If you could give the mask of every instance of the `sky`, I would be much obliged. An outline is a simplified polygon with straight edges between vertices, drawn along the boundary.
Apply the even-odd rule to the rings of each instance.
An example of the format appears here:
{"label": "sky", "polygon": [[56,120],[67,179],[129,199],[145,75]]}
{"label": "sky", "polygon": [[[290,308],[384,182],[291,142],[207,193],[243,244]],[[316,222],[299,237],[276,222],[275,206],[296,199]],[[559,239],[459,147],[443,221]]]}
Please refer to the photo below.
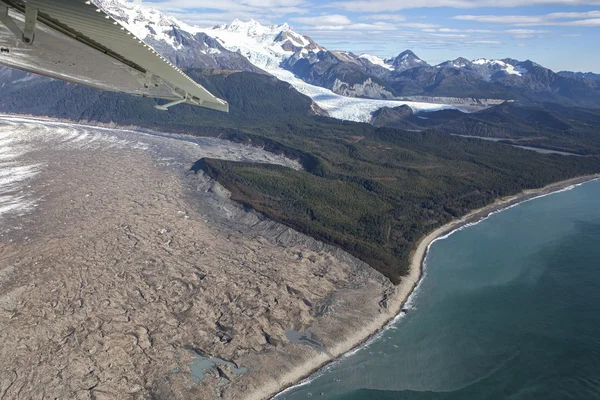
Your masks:
{"label": "sky", "polygon": [[252,19],[268,25],[287,23],[297,32],[307,35],[321,45],[331,50],[347,50],[357,54],[366,53],[389,59],[407,48],[413,50],[418,56],[433,65],[456,57],[499,59],[508,57],[523,60],[529,59],[556,71],[565,70],[600,73],[600,0],[343,0],[132,0],[154,7],[187,23],[204,27],[230,22],[236,18],[244,21]]}

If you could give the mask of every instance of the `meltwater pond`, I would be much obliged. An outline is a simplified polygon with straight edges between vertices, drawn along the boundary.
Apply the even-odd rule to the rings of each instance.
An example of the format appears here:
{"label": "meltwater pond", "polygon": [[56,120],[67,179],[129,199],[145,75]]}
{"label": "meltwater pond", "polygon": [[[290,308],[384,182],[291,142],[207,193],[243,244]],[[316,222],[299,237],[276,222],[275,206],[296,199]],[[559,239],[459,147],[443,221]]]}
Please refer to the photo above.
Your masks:
{"label": "meltwater pond", "polygon": [[370,345],[332,364],[308,383],[280,394],[277,400],[317,398],[342,400],[398,399],[600,399],[600,181],[594,181],[568,190],[526,202],[497,214],[480,223],[457,232],[431,246],[426,262],[426,275],[413,299],[408,314]]}

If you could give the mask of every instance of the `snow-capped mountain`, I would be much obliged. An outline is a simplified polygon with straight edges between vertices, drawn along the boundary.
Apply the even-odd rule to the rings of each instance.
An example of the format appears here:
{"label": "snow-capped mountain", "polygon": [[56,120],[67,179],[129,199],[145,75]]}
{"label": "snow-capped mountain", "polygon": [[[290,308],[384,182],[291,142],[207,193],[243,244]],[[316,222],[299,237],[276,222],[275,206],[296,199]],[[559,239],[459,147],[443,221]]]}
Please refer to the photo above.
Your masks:
{"label": "snow-capped mountain", "polygon": [[387,60],[387,63],[391,63],[391,67],[392,67],[394,71],[404,71],[412,68],[419,67],[428,66],[430,65],[418,57],[415,53],[410,50],[406,50],[401,53],[393,60]]}
{"label": "snow-capped mountain", "polygon": [[374,65],[382,67],[390,71],[402,71],[417,67],[430,66],[427,62],[421,59],[411,50],[405,50],[395,57],[387,59],[380,58],[380,57],[367,54],[362,54],[357,58],[365,60]]}
{"label": "snow-capped mountain", "polygon": [[377,56],[366,54],[362,54],[357,58],[360,60],[365,60],[365,61],[370,63],[375,66],[379,66],[388,70],[392,71],[395,69],[392,65],[391,60],[386,60]]}
{"label": "snow-capped mountain", "polygon": [[181,68],[196,68],[234,70],[242,70],[260,73],[265,73],[253,64],[244,56],[223,46],[220,42],[197,27],[193,27],[150,7],[121,0],[96,0],[95,4],[111,15],[136,36],[150,45],[159,53]]}
{"label": "snow-capped mountain", "polygon": [[[256,68],[245,65],[240,66],[245,70],[278,68],[280,64],[301,49],[315,50],[321,48],[309,38],[295,32],[286,24],[265,26],[254,20],[244,22],[236,19],[230,23],[207,28],[203,28],[189,25],[143,4],[130,3],[124,0],[95,0],[94,3],[111,15],[139,38],[151,45],[159,52],[182,68],[198,67],[194,64],[211,64],[206,59],[216,59],[212,64],[219,65],[227,62],[218,60],[225,55],[227,59],[242,57]],[[200,63],[189,57],[182,57],[180,52],[189,52],[190,48],[195,51],[191,52],[203,59]]]}
{"label": "snow-capped mountain", "polygon": [[324,87],[342,95],[382,99],[394,98],[392,91],[384,82],[379,80],[380,70],[388,71],[388,69],[373,64],[349,52],[330,51],[319,45],[307,36],[297,33],[287,24],[265,26],[254,20],[244,22],[237,19],[228,24],[205,28],[191,26],[144,5],[130,3],[123,0],[95,0],[96,4],[114,17],[135,35],[149,44],[176,65],[182,68],[203,68],[241,70],[256,72],[265,71],[289,82],[294,82],[293,75],[285,74],[288,70],[308,83]]}
{"label": "snow-capped mountain", "polygon": [[[529,71],[525,68],[520,65],[521,63],[516,60],[488,60],[484,58],[475,60],[471,62],[472,66],[484,67],[480,69],[487,72],[481,74],[485,76],[489,75],[490,79],[495,72],[504,72],[504,74],[521,76]],[[494,71],[490,74],[486,71]]]}
{"label": "snow-capped mountain", "polygon": [[357,55],[350,52],[328,50],[308,37],[296,32],[287,24],[265,26],[254,20],[246,21],[235,20],[230,23],[207,28],[191,26],[145,5],[131,3],[124,0],[95,0],[96,4],[112,15],[137,36],[181,68],[195,68],[237,70],[271,74],[298,87],[298,78],[309,84],[328,89],[338,95],[388,100],[415,96],[460,98],[461,103],[470,99],[519,99],[535,97],[551,98],[565,96],[574,97],[569,85],[577,86],[578,96],[590,90],[599,91],[597,81],[560,76],[530,61],[477,59],[472,61],[461,58],[431,66],[408,49],[387,60],[368,54]]}
{"label": "snow-capped mountain", "polygon": [[487,81],[496,80],[508,75],[522,76],[528,72],[523,63],[517,60],[510,59],[498,60],[494,59],[490,60],[483,58],[470,61],[464,58],[460,57],[454,60],[444,62],[436,66],[438,68],[447,68],[466,69],[477,74]]}
{"label": "snow-capped mountain", "polygon": [[294,32],[288,24],[265,26],[254,20],[243,22],[236,19],[232,23],[213,27],[204,31],[210,36],[216,38],[227,50],[238,52],[243,55],[255,65],[266,70],[279,68],[282,62],[297,54],[307,54],[313,51],[318,51],[323,49],[308,37]]}
{"label": "snow-capped mountain", "polygon": [[453,68],[462,68],[471,65],[471,61],[468,60],[462,57],[460,57],[454,60],[449,60],[439,64],[435,67],[440,68],[446,68],[444,67]]}

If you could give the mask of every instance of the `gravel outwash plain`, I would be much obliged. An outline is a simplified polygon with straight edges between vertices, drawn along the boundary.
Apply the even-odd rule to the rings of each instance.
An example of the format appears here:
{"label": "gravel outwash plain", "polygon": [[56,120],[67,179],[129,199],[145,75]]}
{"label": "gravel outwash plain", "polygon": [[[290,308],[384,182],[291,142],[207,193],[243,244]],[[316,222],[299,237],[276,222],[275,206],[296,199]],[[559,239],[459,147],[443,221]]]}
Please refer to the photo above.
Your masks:
{"label": "gravel outwash plain", "polygon": [[[0,133],[20,151],[5,161],[13,167],[30,167],[31,175],[11,183],[10,202],[23,205],[0,214],[0,399],[70,398],[75,399],[261,399],[278,390],[303,368],[330,359],[339,352],[338,340],[361,330],[372,321],[394,313],[380,300],[393,297],[398,289],[371,268],[344,252],[314,240],[235,205],[221,187],[203,175],[189,171],[194,162],[203,157],[277,163],[298,169],[298,164],[259,149],[211,139],[159,136],[13,117],[0,117]],[[189,368],[198,357],[226,360],[204,371],[204,379],[194,379]],[[323,349],[288,341],[286,331],[312,332],[312,338],[323,344]]]}

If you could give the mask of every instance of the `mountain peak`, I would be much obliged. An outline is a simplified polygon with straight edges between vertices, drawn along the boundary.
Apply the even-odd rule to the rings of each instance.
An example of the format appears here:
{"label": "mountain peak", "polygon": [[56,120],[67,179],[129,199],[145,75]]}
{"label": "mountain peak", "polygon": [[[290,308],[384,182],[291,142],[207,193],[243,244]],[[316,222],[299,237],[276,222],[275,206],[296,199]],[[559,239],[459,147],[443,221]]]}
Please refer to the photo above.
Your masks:
{"label": "mountain peak", "polygon": [[282,30],[280,31],[285,31],[292,30],[288,23],[282,23],[284,24],[276,25],[275,28]]}
{"label": "mountain peak", "polygon": [[[264,26],[261,23],[254,19],[250,19],[247,23],[248,25],[255,26]],[[239,20],[237,20],[241,23],[244,23]]]}
{"label": "mountain peak", "polygon": [[252,19],[245,21],[236,18],[231,23],[227,24],[217,25],[210,29],[217,31],[222,31],[243,34],[252,37],[267,35],[277,35],[283,32],[289,32],[297,36],[302,36],[295,33],[287,23],[276,25],[272,25],[270,26],[261,24],[258,20]]}
{"label": "mountain peak", "polygon": [[143,39],[148,35],[159,30],[170,30],[174,26],[180,28],[190,29],[191,27],[173,17],[168,16],[156,9],[143,4],[138,4],[122,0],[94,0],[93,3],[98,7],[118,21],[123,25],[137,37]]}
{"label": "mountain peak", "polygon": [[471,61],[470,61],[463,57],[459,57],[455,59],[443,62],[436,67],[441,68],[446,67],[455,68],[463,68],[467,66],[471,65]]}
{"label": "mountain peak", "polygon": [[394,70],[398,71],[402,71],[413,68],[419,66],[427,66],[428,64],[417,56],[413,51],[407,49],[399,54],[394,60],[392,64]]}
{"label": "mountain peak", "polygon": [[463,57],[459,57],[452,61],[452,62],[458,65],[467,65],[471,62],[470,61]]}
{"label": "mountain peak", "polygon": [[414,52],[412,50],[408,49],[399,54],[397,58],[403,59],[414,58],[418,58]]}
{"label": "mountain peak", "polygon": [[500,61],[502,61],[507,64],[509,64],[515,66],[520,63],[520,61],[515,59],[509,58],[505,58]]}
{"label": "mountain peak", "polygon": [[526,61],[519,63],[519,66],[528,70],[530,70],[534,68],[535,67],[541,67],[540,65],[528,59]]}
{"label": "mountain peak", "polygon": [[252,34],[259,34],[266,30],[270,29],[254,19],[251,19],[247,21],[243,21],[237,18],[227,24],[217,25],[212,28],[215,29],[233,32],[246,32]]}

